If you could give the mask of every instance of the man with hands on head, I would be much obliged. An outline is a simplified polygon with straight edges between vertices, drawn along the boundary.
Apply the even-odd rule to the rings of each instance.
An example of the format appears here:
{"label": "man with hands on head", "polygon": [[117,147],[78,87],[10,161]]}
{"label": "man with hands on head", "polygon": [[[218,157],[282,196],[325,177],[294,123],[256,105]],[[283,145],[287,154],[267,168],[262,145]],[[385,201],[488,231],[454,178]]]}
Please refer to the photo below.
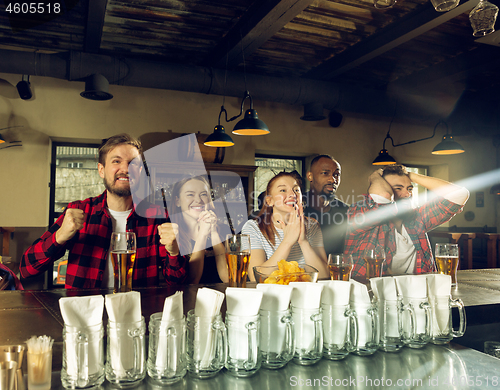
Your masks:
{"label": "man with hands on head", "polygon": [[98,172],[104,183],[106,190],[99,196],[70,203],[66,210],[48,230],[28,248],[21,259],[20,270],[21,276],[25,278],[39,274],[51,268],[54,261],[60,258],[69,250],[65,288],[104,288],[113,286],[113,270],[110,255],[110,242],[112,232],[132,232],[136,234],[137,250],[133,273],[133,288],[159,285],[159,268],[161,268],[167,284],[176,284],[185,282],[187,271],[187,258],[180,256],[176,238],[178,226],[169,222],[165,208],[143,202],[134,207],[132,192],[137,186],[142,167],[140,142],[127,134],[119,134],[104,141],[99,150]]}
{"label": "man with hands on head", "polygon": [[[368,192],[361,201],[351,206],[348,213],[349,224],[345,244],[345,253],[352,254],[355,262],[351,276],[362,280],[366,275],[366,266],[362,256],[365,250],[372,249],[377,245],[383,246],[386,254],[386,261],[383,268],[383,275],[417,274],[436,271],[436,268],[427,234],[431,230],[448,221],[462,210],[469,197],[469,191],[465,188],[440,179],[407,171],[403,165],[391,165],[376,171],[370,175]],[[413,182],[430,191],[427,203],[413,209],[412,201]]]}

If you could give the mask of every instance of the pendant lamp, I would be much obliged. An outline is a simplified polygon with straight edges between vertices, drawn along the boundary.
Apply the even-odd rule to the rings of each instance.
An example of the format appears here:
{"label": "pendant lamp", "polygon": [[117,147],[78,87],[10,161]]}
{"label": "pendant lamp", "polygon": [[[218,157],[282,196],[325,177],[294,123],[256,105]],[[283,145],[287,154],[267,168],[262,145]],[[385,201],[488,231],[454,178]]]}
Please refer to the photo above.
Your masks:
{"label": "pendant lamp", "polygon": [[225,133],[225,129],[220,123],[220,117],[223,112],[227,113],[224,107],[225,106],[221,106],[221,110],[219,114],[218,123],[214,128],[213,133],[208,136],[203,144],[210,147],[229,147],[235,145],[232,139],[229,135]]}
{"label": "pendant lamp", "polygon": [[244,118],[237,123],[234,128],[232,132],[233,134],[242,135],[252,136],[257,135],[262,135],[269,134],[270,132],[266,124],[261,120],[258,117],[257,111],[253,107],[253,101],[251,95],[246,90],[241,104],[240,113],[236,116],[230,119],[229,121],[234,120],[242,114],[245,100],[250,98],[250,109],[246,110],[245,113]]}

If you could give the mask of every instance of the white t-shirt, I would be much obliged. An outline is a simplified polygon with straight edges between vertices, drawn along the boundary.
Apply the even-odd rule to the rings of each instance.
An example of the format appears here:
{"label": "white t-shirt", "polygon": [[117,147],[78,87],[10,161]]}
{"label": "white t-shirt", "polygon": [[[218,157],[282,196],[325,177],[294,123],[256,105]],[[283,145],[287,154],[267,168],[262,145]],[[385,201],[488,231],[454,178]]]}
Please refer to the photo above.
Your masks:
{"label": "white t-shirt", "polygon": [[[256,220],[248,220],[244,225],[242,229],[242,234],[246,234],[250,235],[250,241],[251,249],[263,249],[266,254],[266,259],[270,258],[283,240],[284,236],[283,230],[277,228],[277,235],[275,235],[275,244],[273,247],[271,244],[262,233],[259,228]],[[317,221],[307,217],[306,224],[306,237],[311,247],[324,247],[323,239],[320,227]],[[306,262],[303,254],[298,243],[295,243],[292,247],[289,255],[286,260],[289,261],[297,261],[300,265],[304,265]]]}
{"label": "white t-shirt", "polygon": [[[126,232],[126,227],[127,219],[130,214],[132,210],[122,211],[116,211],[108,209],[112,222],[113,232]],[[103,276],[102,287],[114,287],[113,266],[111,256],[111,246],[108,251],[108,259],[105,270]]]}

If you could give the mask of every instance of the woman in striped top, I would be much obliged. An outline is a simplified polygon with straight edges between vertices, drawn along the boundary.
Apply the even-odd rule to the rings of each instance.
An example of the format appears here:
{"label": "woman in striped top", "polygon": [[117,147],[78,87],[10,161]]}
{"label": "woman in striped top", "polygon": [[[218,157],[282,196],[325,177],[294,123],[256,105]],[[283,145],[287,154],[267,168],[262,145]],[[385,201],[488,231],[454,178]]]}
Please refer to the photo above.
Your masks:
{"label": "woman in striped top", "polygon": [[[250,235],[251,247],[251,256],[249,269],[255,266],[276,266],[279,260],[296,261],[301,265],[308,264],[319,270],[319,279],[328,277],[326,254],[324,248],[321,230],[317,221],[303,216],[302,195],[300,187],[301,181],[300,177],[294,173],[282,172],[271,179],[267,186],[264,204],[256,219],[246,222],[241,233]],[[250,272],[250,278],[254,281],[254,275]]]}

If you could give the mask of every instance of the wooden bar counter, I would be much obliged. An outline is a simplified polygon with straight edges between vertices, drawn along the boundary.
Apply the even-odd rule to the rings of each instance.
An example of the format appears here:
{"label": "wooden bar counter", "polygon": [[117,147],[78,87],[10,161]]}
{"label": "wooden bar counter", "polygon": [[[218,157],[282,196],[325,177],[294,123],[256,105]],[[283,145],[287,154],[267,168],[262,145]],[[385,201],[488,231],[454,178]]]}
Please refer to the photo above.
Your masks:
{"label": "wooden bar counter", "polygon": [[[196,380],[188,375],[180,382],[163,388],[188,389],[222,389],[226,388],[243,389],[288,389],[293,387],[324,388],[379,388],[386,387],[406,389],[411,388],[440,388],[467,389],[493,387],[500,387],[500,360],[470,348],[459,345],[460,339],[455,342],[445,346],[429,345],[419,350],[405,347],[397,353],[376,352],[373,356],[363,357],[352,355],[341,361],[322,360],[313,366],[299,366],[291,362],[281,370],[260,369],[256,375],[250,378],[234,378],[223,370],[214,378],[207,380]],[[61,368],[63,321],[60,314],[58,301],[60,297],[105,294],[111,290],[68,290],[60,289],[48,291],[7,291],[0,293],[0,345],[24,344],[31,335],[48,335],[54,339],[53,362],[53,389],[62,389],[59,372]],[[453,289],[452,295],[463,300],[466,307],[468,330],[477,326],[500,323],[500,269],[464,270],[458,272],[458,287]],[[161,311],[166,297],[171,295],[178,289],[184,291],[184,308],[186,312],[194,307],[198,286],[190,285],[176,288],[164,287],[137,289],[141,294],[142,311],[147,324],[151,314]],[[156,385],[147,378],[135,388],[158,389],[163,386]],[[206,286],[223,292],[228,285],[218,284]],[[112,388],[110,384],[106,381],[101,387]],[[26,358],[22,368],[26,371]],[[485,340],[490,339],[486,333]]]}

